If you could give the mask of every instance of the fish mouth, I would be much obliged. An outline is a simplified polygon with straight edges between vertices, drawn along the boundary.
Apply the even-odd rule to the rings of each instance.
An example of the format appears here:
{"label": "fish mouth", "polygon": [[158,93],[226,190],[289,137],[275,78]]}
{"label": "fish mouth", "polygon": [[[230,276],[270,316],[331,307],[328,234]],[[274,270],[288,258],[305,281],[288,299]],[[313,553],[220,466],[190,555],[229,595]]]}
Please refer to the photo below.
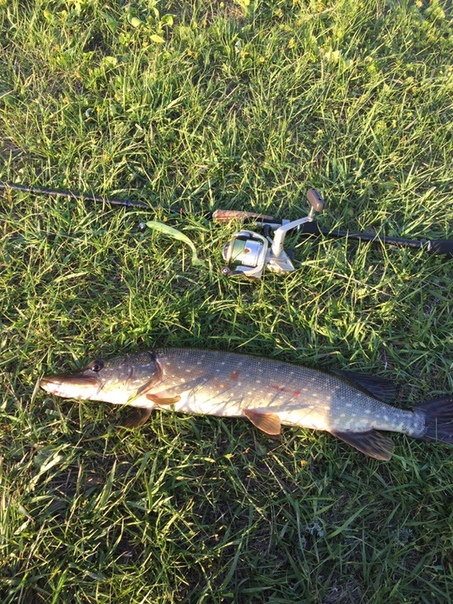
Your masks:
{"label": "fish mouth", "polygon": [[63,375],[52,375],[41,378],[39,384],[42,389],[51,394],[65,398],[72,398],[85,399],[97,393],[102,387],[97,378],[79,375],[61,376]]}

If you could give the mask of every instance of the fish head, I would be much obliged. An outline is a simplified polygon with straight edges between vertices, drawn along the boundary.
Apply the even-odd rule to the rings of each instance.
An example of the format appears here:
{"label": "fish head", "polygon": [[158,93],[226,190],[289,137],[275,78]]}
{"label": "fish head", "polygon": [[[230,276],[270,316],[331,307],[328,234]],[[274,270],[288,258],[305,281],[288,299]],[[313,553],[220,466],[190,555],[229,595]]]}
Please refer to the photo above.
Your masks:
{"label": "fish head", "polygon": [[125,404],[135,400],[161,380],[162,370],[154,353],[139,353],[113,358],[109,360],[97,359],[91,362],[82,369],[71,373],[46,376],[40,380],[40,387],[52,394],[64,398],[107,402],[115,404]]}

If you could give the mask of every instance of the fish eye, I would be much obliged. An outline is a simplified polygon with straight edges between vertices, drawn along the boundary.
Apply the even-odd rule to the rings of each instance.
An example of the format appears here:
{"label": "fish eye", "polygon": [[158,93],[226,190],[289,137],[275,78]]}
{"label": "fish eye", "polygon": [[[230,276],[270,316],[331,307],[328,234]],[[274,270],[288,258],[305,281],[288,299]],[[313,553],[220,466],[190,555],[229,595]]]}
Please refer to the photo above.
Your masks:
{"label": "fish eye", "polygon": [[101,360],[96,360],[91,364],[90,369],[91,371],[96,372],[96,373],[101,371],[102,370],[104,366],[104,362]]}

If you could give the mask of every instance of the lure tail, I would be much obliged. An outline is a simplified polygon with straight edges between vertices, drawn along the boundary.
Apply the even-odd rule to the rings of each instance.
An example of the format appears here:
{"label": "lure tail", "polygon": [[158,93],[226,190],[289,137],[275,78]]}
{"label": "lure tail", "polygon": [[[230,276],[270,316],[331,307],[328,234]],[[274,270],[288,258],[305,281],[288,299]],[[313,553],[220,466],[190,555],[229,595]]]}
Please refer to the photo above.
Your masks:
{"label": "lure tail", "polygon": [[440,441],[453,444],[453,396],[451,395],[446,397],[430,400],[416,407],[414,411],[423,413],[425,417],[425,428],[423,434],[416,437],[422,440],[429,441]]}

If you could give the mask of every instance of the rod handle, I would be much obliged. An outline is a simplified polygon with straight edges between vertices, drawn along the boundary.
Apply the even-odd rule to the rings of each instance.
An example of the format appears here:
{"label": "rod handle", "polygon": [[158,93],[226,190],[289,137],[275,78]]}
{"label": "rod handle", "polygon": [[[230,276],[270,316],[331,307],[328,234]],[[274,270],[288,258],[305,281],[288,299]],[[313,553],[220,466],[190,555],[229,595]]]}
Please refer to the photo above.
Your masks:
{"label": "rod handle", "polygon": [[278,222],[275,218],[271,216],[258,213],[235,210],[230,210],[216,209],[212,214],[212,218],[214,222],[225,224],[229,223],[235,220],[237,221],[256,220],[262,222]]}

